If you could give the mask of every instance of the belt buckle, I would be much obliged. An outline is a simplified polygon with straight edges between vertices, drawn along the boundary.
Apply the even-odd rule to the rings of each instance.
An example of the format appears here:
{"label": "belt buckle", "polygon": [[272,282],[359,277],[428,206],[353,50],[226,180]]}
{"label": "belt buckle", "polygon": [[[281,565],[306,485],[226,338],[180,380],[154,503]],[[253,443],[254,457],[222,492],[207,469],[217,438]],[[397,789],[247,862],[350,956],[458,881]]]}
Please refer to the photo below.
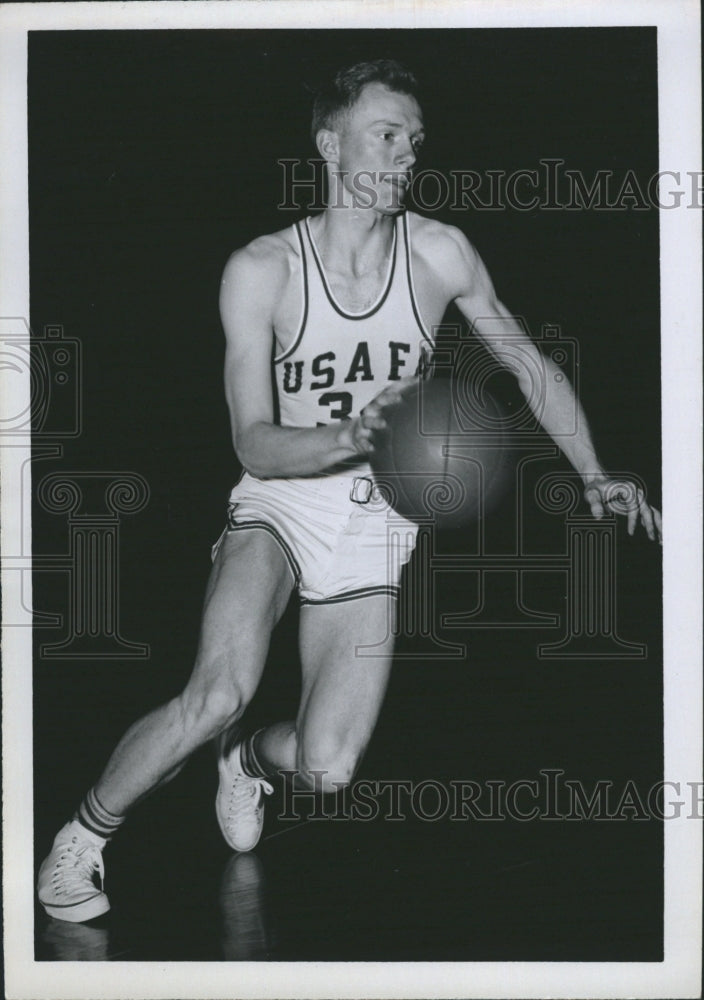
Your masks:
{"label": "belt buckle", "polygon": [[350,491],[350,501],[360,504],[367,504],[371,499],[374,487],[373,479],[367,477],[354,477]]}

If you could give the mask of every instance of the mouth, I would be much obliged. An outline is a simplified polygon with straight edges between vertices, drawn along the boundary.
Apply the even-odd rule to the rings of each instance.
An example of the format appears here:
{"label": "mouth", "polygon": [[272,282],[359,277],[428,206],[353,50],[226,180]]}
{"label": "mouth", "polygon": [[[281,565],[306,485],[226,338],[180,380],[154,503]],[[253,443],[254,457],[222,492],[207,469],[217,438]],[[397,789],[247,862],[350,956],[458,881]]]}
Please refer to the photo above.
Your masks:
{"label": "mouth", "polygon": [[404,193],[408,190],[411,181],[409,175],[405,174],[399,174],[384,178],[384,182],[400,193]]}

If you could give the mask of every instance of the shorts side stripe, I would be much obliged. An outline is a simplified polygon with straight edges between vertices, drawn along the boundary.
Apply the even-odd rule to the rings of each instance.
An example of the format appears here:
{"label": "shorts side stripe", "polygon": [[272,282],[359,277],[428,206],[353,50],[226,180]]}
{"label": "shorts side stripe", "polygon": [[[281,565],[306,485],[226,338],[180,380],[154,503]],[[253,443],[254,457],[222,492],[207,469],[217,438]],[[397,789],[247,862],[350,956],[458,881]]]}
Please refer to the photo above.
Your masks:
{"label": "shorts side stripe", "polygon": [[319,599],[301,598],[301,606],[317,606],[344,602],[377,595],[386,595],[395,598],[399,596],[400,587],[383,586],[369,587],[345,592],[326,598]]}

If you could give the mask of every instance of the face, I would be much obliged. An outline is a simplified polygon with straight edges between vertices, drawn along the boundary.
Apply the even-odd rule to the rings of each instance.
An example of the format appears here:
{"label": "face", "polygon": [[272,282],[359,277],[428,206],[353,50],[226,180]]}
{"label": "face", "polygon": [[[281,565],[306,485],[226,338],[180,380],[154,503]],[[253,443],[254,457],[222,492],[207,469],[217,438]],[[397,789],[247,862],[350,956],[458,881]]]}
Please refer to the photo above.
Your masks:
{"label": "face", "polygon": [[374,82],[364,87],[356,104],[341,120],[338,131],[322,133],[321,151],[339,177],[341,186],[336,193],[337,203],[352,204],[356,207],[371,208],[384,214],[393,214],[401,209],[411,178],[411,171],[424,138],[421,109],[414,97],[389,90],[384,84]]}

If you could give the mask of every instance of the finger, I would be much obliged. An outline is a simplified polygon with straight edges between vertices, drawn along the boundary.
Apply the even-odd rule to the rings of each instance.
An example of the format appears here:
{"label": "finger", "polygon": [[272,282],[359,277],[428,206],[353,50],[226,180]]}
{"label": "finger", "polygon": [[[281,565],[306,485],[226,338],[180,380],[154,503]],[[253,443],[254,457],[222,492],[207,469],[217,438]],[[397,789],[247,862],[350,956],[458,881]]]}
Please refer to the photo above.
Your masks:
{"label": "finger", "polygon": [[371,402],[364,407],[360,412],[360,418],[365,425],[368,421],[374,419],[381,414],[381,409],[375,402]]}
{"label": "finger", "polygon": [[649,512],[653,527],[653,535],[651,537],[662,545],[662,519],[659,511],[655,507],[649,506]]}
{"label": "finger", "polygon": [[637,526],[639,513],[644,497],[642,490],[636,488],[634,483],[616,481],[607,485],[605,493],[605,503],[609,510],[617,514],[625,515],[627,519],[627,530],[629,535],[633,535]]}
{"label": "finger", "polygon": [[372,419],[381,415],[384,407],[384,401],[378,397],[376,399],[369,403],[360,411],[360,415],[363,420]]}
{"label": "finger", "polygon": [[603,519],[605,513],[605,509],[600,497],[597,496],[592,499],[588,499],[588,501],[592,515],[599,520]]}
{"label": "finger", "polygon": [[635,496],[626,494],[625,501],[628,505],[628,530],[630,535],[633,535],[637,526],[639,514],[650,539],[654,539],[652,520],[649,507],[645,500],[645,494],[640,488],[636,488],[635,492]]}
{"label": "finger", "polygon": [[396,384],[399,390],[402,394],[419,385],[420,381],[418,375],[411,375],[409,376],[405,376],[399,380]]}
{"label": "finger", "polygon": [[358,450],[363,453],[370,453],[374,451],[374,440],[372,432],[366,432],[361,428],[359,432],[356,436],[355,443]]}
{"label": "finger", "polygon": [[361,421],[358,425],[357,432],[357,436],[363,439],[369,439],[372,434],[372,430],[365,426]]}
{"label": "finger", "polygon": [[384,389],[376,398],[375,396],[374,404],[384,408],[388,406],[396,405],[402,401],[402,393],[394,387],[393,389]]}
{"label": "finger", "polygon": [[372,430],[382,430],[386,429],[388,425],[381,412],[367,412],[362,417],[362,425],[365,429]]}
{"label": "finger", "polygon": [[655,528],[653,515],[649,506],[643,498],[640,505],[640,514],[642,522],[647,532],[649,538],[654,541],[655,539]]}
{"label": "finger", "polygon": [[400,402],[405,394],[410,390],[419,385],[419,380],[417,376],[406,376],[386,386],[374,400],[379,400],[383,397],[384,399],[388,398],[394,402]]}
{"label": "finger", "polygon": [[352,420],[351,434],[355,443],[356,444],[369,438],[371,432],[364,426],[363,410],[359,416]]}
{"label": "finger", "polygon": [[651,508],[652,510],[654,522],[660,544],[662,545],[662,520],[660,512],[655,508]]}
{"label": "finger", "polygon": [[584,492],[585,499],[589,506],[592,514],[595,518],[599,520],[603,518],[605,512],[603,503],[601,497],[601,493],[597,487],[586,488]]}
{"label": "finger", "polygon": [[617,504],[616,510],[620,506],[621,512],[625,512],[627,516],[627,526],[628,534],[632,536],[636,529],[638,523],[639,513],[642,518],[643,506],[647,507],[643,491],[632,484],[626,484],[621,490],[620,495],[616,496]]}
{"label": "finger", "polygon": [[632,536],[634,534],[638,519],[638,508],[629,505],[627,512],[627,526],[628,534]]}
{"label": "finger", "polygon": [[635,485],[629,482],[623,482],[615,481],[606,485],[604,494],[606,504],[614,513],[626,515],[633,511],[637,514],[638,508],[643,495],[642,491],[638,490]]}

